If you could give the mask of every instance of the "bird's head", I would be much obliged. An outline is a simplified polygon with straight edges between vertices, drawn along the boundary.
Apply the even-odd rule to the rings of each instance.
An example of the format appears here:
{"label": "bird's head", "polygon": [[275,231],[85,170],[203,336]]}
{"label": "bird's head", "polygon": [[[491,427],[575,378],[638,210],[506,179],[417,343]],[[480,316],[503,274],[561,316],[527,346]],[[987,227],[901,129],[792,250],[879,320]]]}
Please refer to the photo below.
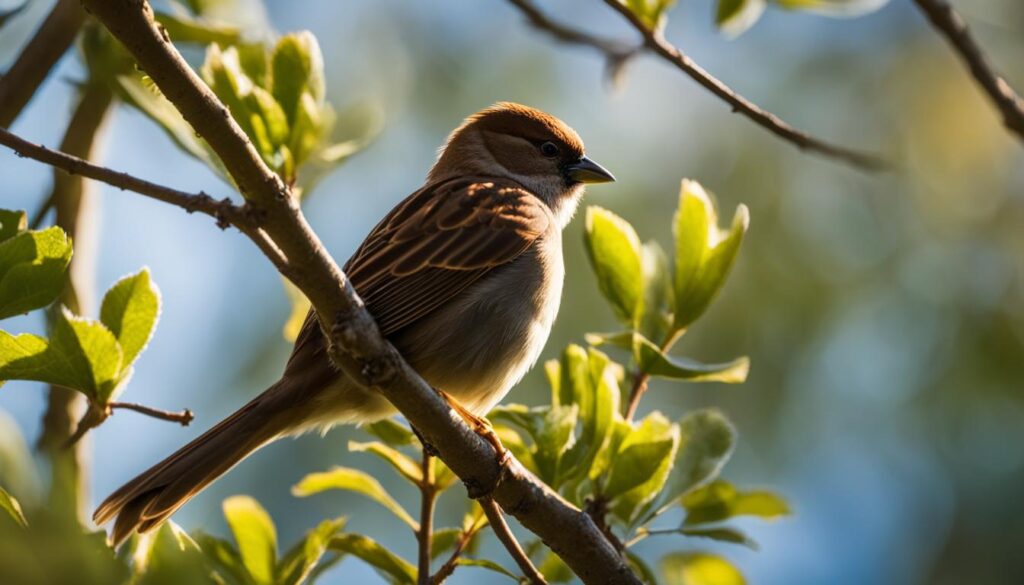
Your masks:
{"label": "bird's head", "polygon": [[537,109],[513,103],[500,102],[471,116],[451,134],[429,176],[431,181],[467,176],[508,178],[517,182],[544,200],[564,225],[572,215],[585,184],[615,181],[613,175],[585,156],[584,145],[578,134],[564,122]]}

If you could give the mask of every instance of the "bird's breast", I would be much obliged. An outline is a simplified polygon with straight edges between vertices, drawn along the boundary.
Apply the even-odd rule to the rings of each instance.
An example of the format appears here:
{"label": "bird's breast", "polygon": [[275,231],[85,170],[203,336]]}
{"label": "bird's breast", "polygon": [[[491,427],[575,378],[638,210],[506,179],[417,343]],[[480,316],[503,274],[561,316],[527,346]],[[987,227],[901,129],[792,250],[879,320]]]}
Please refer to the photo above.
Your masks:
{"label": "bird's breast", "polygon": [[448,393],[473,412],[484,415],[516,384],[537,360],[547,340],[559,308],[564,276],[560,234],[556,231],[539,239],[530,249],[508,264],[497,269],[467,289],[455,302],[398,335],[394,342],[411,364],[430,384]]}

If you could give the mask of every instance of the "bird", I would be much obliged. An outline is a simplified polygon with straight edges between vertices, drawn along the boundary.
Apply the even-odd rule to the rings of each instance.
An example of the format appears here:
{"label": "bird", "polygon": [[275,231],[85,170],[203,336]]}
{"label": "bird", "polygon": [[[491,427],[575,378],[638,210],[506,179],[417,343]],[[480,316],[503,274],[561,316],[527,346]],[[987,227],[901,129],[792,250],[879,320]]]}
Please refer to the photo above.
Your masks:
{"label": "bird", "polygon": [[[539,359],[559,309],[564,277],[562,231],[572,219],[587,184],[615,181],[613,174],[586,156],[583,141],[569,125],[541,110],[510,102],[499,102],[466,118],[448,137],[422,187],[400,202],[374,227],[343,268],[382,333],[423,378],[448,399],[454,410],[477,425]],[[116,518],[109,538],[116,547],[134,532],[145,533],[160,525],[191,498],[259,448],[275,440],[341,424],[363,424],[392,416],[397,411],[379,392],[356,383],[330,362],[325,339],[311,308],[279,380],[227,418],[109,495],[92,516],[98,526]]]}

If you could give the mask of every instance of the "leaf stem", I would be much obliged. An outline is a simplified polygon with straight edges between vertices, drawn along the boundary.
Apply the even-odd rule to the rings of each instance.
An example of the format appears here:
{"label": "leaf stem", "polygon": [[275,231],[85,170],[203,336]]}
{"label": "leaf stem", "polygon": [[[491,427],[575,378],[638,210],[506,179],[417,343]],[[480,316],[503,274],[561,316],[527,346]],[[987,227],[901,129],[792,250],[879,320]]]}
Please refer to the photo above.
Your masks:
{"label": "leaf stem", "polygon": [[[630,395],[624,415],[627,422],[632,422],[639,405],[640,401],[648,388],[650,378],[649,374],[640,371],[638,366],[633,373],[634,382],[631,390]],[[666,338],[660,348],[662,353],[670,351],[673,346],[685,333],[686,328],[673,330]]]}

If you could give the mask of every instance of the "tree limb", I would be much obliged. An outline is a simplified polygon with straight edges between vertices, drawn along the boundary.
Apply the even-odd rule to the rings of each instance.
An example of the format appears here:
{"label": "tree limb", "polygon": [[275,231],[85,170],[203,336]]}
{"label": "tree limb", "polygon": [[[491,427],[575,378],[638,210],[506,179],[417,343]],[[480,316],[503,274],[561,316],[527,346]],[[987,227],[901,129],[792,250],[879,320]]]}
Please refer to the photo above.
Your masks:
{"label": "tree limb", "polygon": [[[775,115],[763,109],[738,93],[702,68],[689,57],[665,39],[660,31],[651,29],[641,20],[620,0],[605,0],[606,4],[625,18],[642,35],[643,43],[634,52],[645,49],[673,65],[730,106],[732,110],[748,118],[758,125],[800,149],[820,154],[868,171],[878,171],[888,168],[888,164],[879,157],[825,142],[793,127]],[[594,47],[608,55],[610,48],[616,46],[613,42],[602,39],[557,22],[546,16],[528,0],[508,0],[526,15],[532,25],[547,32],[561,41]]]}
{"label": "tree limb", "polygon": [[86,15],[81,6],[79,0],[58,0],[55,6],[16,60],[0,79],[0,128],[9,127],[32,97],[55,64],[71,45],[84,22]]}
{"label": "tree limb", "polygon": [[64,171],[73,177],[80,176],[96,180],[124,190],[129,190],[163,202],[178,206],[190,213],[199,212],[217,219],[219,227],[225,228],[229,225],[240,227],[248,227],[250,222],[244,209],[235,205],[228,199],[217,201],[204,192],[196,193],[189,193],[144,180],[123,172],[116,171],[90,162],[82,158],[60,151],[52,150],[24,139],[0,127],[0,144],[9,147],[20,156],[34,159]]}
{"label": "tree limb", "polygon": [[402,358],[383,337],[353,287],[307,223],[288,187],[268,168],[225,107],[191,69],[171,43],[166,31],[154,22],[150,5],[142,0],[82,0],[85,7],[128,49],[140,66],[191,125],[215,151],[254,211],[255,221],[282,252],[291,271],[286,277],[305,293],[317,311],[321,326],[331,343],[330,357],[354,380],[377,389],[411,422],[454,472],[469,486],[493,486],[492,497],[547,543],[585,583],[641,583],[590,519],[555,493],[513,459],[503,471],[491,446],[464,422],[445,401]]}
{"label": "tree limb", "polygon": [[914,0],[915,3],[941,35],[943,35],[966,65],[977,82],[989,97],[1002,116],[1005,126],[1020,139],[1024,142],[1024,100],[1009,84],[1004,78],[997,74],[988,58],[974,39],[964,19],[945,0]]}

